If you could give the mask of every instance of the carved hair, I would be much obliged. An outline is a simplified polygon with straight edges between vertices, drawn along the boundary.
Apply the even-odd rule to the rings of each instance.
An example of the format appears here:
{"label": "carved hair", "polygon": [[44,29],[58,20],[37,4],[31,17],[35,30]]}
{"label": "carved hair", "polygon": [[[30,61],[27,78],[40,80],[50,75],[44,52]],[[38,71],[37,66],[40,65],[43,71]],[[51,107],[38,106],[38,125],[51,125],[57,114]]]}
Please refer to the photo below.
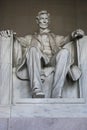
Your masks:
{"label": "carved hair", "polygon": [[43,10],[37,13],[39,14],[36,16],[36,19],[39,19],[41,17],[39,16],[43,14],[47,14],[47,15],[50,20],[50,13],[49,13],[45,10]]}

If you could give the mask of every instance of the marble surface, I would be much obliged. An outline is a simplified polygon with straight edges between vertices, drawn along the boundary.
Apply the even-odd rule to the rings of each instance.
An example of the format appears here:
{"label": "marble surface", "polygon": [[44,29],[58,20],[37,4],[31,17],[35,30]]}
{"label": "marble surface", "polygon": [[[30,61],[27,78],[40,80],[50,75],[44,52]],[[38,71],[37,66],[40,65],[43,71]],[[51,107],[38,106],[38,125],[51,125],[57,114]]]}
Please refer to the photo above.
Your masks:
{"label": "marble surface", "polygon": [[1,53],[0,58],[0,63],[5,63],[3,64],[7,63],[12,64],[11,57],[11,52],[12,44],[13,40],[12,42],[12,37],[6,37],[2,36],[2,38],[0,35],[0,55]]}
{"label": "marble surface", "polygon": [[[81,79],[80,77],[79,83],[80,87],[79,88],[78,83],[73,83],[72,81],[72,85],[70,82],[68,85],[66,81],[66,86],[64,86],[64,89],[63,94],[66,99],[66,94],[66,92],[68,96],[67,97],[71,98],[69,99],[71,100],[75,100],[72,102],[75,102],[76,101],[77,103],[76,96],[74,96],[79,94],[77,94],[79,90],[80,91],[81,91],[80,93],[83,99],[84,97],[84,100],[86,96],[87,98],[87,92],[86,94],[87,89],[87,85],[86,87],[87,81],[87,62],[86,57],[87,59],[87,55],[86,52],[87,54],[86,48],[87,50],[87,36],[84,36],[83,38],[79,40],[79,59],[80,63],[79,61],[80,68],[82,72]],[[24,82],[20,80],[19,81],[15,75],[15,71],[13,71],[13,102],[16,103],[23,104],[21,103],[27,104],[32,102],[30,99],[31,95],[29,95],[29,83],[28,81],[24,81]],[[73,48],[73,46],[70,48],[71,44],[71,42],[69,45],[65,46],[65,47],[70,49]],[[74,57],[74,54],[72,54],[72,57]],[[27,98],[29,98],[30,102],[29,102]],[[33,104],[34,102],[35,101],[37,104],[37,100],[36,102],[34,99]],[[59,102],[61,102],[60,100]],[[63,100],[62,101],[63,103]],[[65,101],[64,102],[65,104]]]}
{"label": "marble surface", "polygon": [[67,107],[66,104],[53,104],[55,105],[49,104],[31,104],[25,105],[21,104],[23,105],[15,105],[6,107],[4,106],[0,106],[0,130],[35,130],[59,130],[57,129],[64,130],[86,130],[87,128],[87,105],[85,104],[67,104]]}
{"label": "marble surface", "polygon": [[0,104],[9,104],[10,102],[10,86],[12,85],[11,82],[11,66],[12,65],[8,64],[4,63],[6,64],[2,63],[0,65],[1,65],[0,72],[0,82],[1,80],[0,85]]}
{"label": "marble surface", "polygon": [[[11,71],[12,64],[13,63],[9,62],[13,60],[11,58],[10,60],[6,54],[6,53],[9,55],[11,54],[11,50],[8,52],[4,53],[3,49],[2,48],[2,53],[3,55],[0,55],[0,59],[2,59],[0,62],[0,103],[3,105],[0,105],[0,130],[26,130],[45,130],[43,129],[52,130],[59,130],[57,129],[66,130],[87,130],[87,66],[87,62],[86,57],[87,59],[87,53],[86,49],[87,43],[86,44],[87,38],[87,36],[85,36],[80,42],[79,40],[80,50],[80,64],[82,69],[81,84],[83,94],[83,98],[74,98],[68,99],[70,98],[56,99],[44,99],[46,100],[38,99],[34,99],[32,100],[28,98],[28,94],[23,86],[22,86],[21,90],[20,88],[16,88],[18,89],[16,90],[20,89],[21,92],[23,87],[24,92],[22,94],[15,91],[15,95],[14,93],[11,97],[10,93],[13,94],[11,91],[15,89],[15,86],[12,90],[10,87],[12,87],[12,69]],[[15,98],[16,102],[13,103],[15,104],[8,105],[10,102],[12,98],[12,96]],[[9,47],[7,47],[8,49],[11,44],[9,46],[7,42],[6,45]],[[27,85],[25,86],[26,88],[28,83],[26,84],[21,84],[23,85]],[[23,94],[27,95],[23,97],[22,96]],[[4,55],[5,56],[4,60],[3,60]],[[5,64],[5,66],[2,65]],[[16,80],[15,78],[14,82]],[[15,96],[19,96],[17,97],[15,97]],[[1,43],[0,45],[1,47]]]}
{"label": "marble surface", "polygon": [[80,52],[79,56],[81,69],[82,73],[80,82],[81,84],[81,90],[83,94],[82,95],[85,99],[87,96],[87,36],[84,36],[83,38],[79,40],[79,44]]}
{"label": "marble surface", "polygon": [[[15,74],[13,73],[15,73],[13,68],[12,67],[12,54],[13,40],[13,36],[11,37],[4,38],[6,37],[0,37],[0,55],[1,53],[0,58],[0,87],[1,85],[0,90],[0,103],[3,104],[10,104],[11,102],[11,101],[15,103],[20,99],[27,98],[31,98],[31,94],[29,88],[29,82],[18,80]],[[87,88],[86,86],[87,76],[86,72],[87,68],[86,67],[87,61],[85,59],[87,58],[86,51],[86,46],[87,36],[84,36],[83,38],[79,40],[79,47],[80,57],[79,57],[81,69],[82,71],[82,75],[80,79],[80,88],[83,94],[82,96],[85,98],[87,94],[85,93]],[[77,82],[76,84],[72,83],[73,84],[66,84],[67,87],[64,86],[64,92],[63,92],[65,99],[66,97],[70,98],[74,98],[75,99],[79,92],[78,93],[79,89],[78,91],[79,88]],[[46,90],[45,90],[46,92],[48,88],[47,87],[48,85],[46,84]],[[69,46],[68,45],[69,49],[73,50],[71,48],[74,48],[72,47],[70,48]],[[73,55],[72,53],[72,57],[74,57]],[[71,47],[71,42],[70,45]],[[12,82],[13,79],[13,84]],[[65,95],[64,93],[65,91]],[[67,91],[68,90],[70,91]],[[67,95],[69,96],[66,96]]]}
{"label": "marble surface", "polygon": [[12,85],[12,50],[13,46],[12,48],[13,42],[13,34],[11,37],[7,37],[3,36],[1,37],[0,35],[0,104],[7,105],[5,104],[10,104],[11,100],[10,98],[11,96],[11,92],[10,92]]}
{"label": "marble surface", "polygon": [[[1,106],[0,104],[0,119],[3,118],[10,118],[11,112],[11,106]],[[0,130],[1,130],[1,129],[0,128]]]}
{"label": "marble surface", "polygon": [[8,130],[8,119],[4,118],[0,118],[0,130]]}
{"label": "marble surface", "polygon": [[87,118],[12,118],[10,119],[6,118],[8,119],[4,118],[0,118],[0,130],[87,130]]}
{"label": "marble surface", "polygon": [[44,117],[46,118],[47,117],[51,118],[64,117],[87,117],[87,105],[85,104],[66,104],[68,105],[64,104],[30,104],[26,105],[20,104],[22,105],[16,105],[12,106],[11,111],[11,116],[12,118],[16,117],[17,118],[28,117],[26,118],[31,117],[42,117],[40,118]]}
{"label": "marble surface", "polygon": [[20,118],[22,119],[18,118],[14,118],[16,119],[11,119],[10,122],[10,126],[8,130],[86,130],[87,128],[87,117],[86,119],[84,118],[53,118],[55,119],[51,118]]}

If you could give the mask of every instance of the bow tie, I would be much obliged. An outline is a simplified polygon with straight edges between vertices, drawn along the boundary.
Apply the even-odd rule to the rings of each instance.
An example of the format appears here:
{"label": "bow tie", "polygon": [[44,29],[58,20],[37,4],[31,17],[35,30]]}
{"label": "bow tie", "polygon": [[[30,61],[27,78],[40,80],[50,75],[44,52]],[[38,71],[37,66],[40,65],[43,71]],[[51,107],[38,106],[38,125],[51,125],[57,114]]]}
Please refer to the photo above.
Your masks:
{"label": "bow tie", "polygon": [[39,34],[41,36],[48,36],[48,38],[51,34],[48,32],[44,32]]}

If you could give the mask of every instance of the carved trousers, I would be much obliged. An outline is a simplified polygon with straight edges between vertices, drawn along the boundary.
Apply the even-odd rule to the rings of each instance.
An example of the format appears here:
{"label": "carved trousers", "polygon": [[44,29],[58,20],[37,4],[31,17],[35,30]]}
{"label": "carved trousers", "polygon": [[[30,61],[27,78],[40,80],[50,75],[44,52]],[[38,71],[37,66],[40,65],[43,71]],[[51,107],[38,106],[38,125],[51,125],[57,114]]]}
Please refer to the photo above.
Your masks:
{"label": "carved trousers", "polygon": [[54,68],[54,76],[53,80],[52,89],[51,97],[53,98],[57,98],[62,96],[62,93],[65,80],[67,74],[70,66],[70,54],[68,50],[66,49],[62,49],[57,53],[49,60],[49,58],[41,52],[39,48],[33,47],[31,47],[28,51],[26,56],[27,60],[28,74],[29,72],[30,85],[32,89],[32,92],[38,91],[42,91],[42,87],[44,87],[41,80],[41,58],[43,58],[45,63],[46,64],[50,64],[48,65],[54,66],[55,70]]}

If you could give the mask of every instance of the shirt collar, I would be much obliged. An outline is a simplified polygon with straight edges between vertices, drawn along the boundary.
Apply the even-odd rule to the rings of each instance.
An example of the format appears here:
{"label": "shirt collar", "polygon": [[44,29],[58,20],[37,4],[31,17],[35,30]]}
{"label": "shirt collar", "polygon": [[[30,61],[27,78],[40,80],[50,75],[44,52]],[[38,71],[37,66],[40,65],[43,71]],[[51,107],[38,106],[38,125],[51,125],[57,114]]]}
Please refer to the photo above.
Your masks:
{"label": "shirt collar", "polygon": [[49,29],[45,29],[45,30],[40,31],[40,34],[49,33],[51,31]]}
{"label": "shirt collar", "polygon": [[37,33],[34,34],[40,34],[41,35],[50,33],[50,29],[46,28],[48,29],[42,30],[41,30]]}

